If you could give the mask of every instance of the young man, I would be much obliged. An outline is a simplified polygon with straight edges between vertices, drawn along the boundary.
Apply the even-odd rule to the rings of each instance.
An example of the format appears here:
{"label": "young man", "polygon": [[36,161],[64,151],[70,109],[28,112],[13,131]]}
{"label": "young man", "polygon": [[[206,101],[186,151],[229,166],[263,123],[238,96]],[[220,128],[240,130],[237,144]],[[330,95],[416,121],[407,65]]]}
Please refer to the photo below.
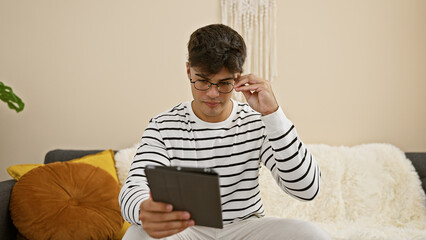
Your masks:
{"label": "young man", "polygon": [[[175,239],[329,239],[328,234],[315,225],[304,221],[278,218],[265,217],[258,184],[259,166],[264,165],[271,171],[277,183],[285,192],[298,199],[306,201],[314,199],[318,195],[320,184],[320,170],[313,156],[299,138],[292,122],[287,119],[275,98],[269,82],[252,74],[242,75],[242,68],[246,55],[246,47],[243,39],[236,31],[224,25],[214,24],[197,29],[191,36],[188,45],[187,73],[194,100],[176,106],[170,110],[151,119],[143,135],[126,182],[121,191],[119,198],[123,217],[132,224],[123,239],[150,239],[154,238]],[[206,167],[213,168],[220,176],[220,188],[224,229],[219,229],[196,226],[189,213],[184,211],[174,211],[171,205],[151,199],[143,168],[148,164],[155,164],[169,166]],[[248,104],[239,103],[231,99],[233,90],[243,93]]]}

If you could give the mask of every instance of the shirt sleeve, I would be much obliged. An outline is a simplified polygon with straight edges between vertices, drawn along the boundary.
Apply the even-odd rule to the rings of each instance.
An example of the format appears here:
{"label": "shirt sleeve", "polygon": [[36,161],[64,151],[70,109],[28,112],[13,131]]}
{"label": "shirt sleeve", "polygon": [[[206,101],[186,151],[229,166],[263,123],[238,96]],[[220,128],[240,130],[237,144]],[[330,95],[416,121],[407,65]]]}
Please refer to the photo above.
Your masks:
{"label": "shirt sleeve", "polygon": [[145,200],[149,198],[149,191],[150,193],[145,174],[145,169],[146,165],[157,165],[170,166],[170,161],[167,153],[166,148],[157,125],[153,119],[151,119],[143,135],[139,144],[128,174],[128,176],[125,183],[121,189],[119,196],[119,201],[123,218],[129,223],[141,225],[142,224],[139,218],[140,204]]}
{"label": "shirt sleeve", "polygon": [[320,188],[320,169],[314,157],[307,148],[305,144],[301,141],[293,124],[285,115],[280,106],[277,111],[261,118],[265,126],[265,137],[261,152],[261,161],[271,172],[275,180],[280,187],[282,189],[290,195],[300,200],[309,201],[316,197]]}

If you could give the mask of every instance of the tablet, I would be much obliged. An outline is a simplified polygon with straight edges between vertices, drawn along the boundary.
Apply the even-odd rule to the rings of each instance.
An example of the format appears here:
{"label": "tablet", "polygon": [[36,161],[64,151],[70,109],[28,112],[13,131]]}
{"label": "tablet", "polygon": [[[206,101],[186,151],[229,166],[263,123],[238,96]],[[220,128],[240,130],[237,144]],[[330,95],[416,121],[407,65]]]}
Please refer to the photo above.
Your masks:
{"label": "tablet", "polygon": [[175,210],[181,210],[189,212],[196,225],[218,228],[223,228],[221,202],[220,195],[219,176],[215,171],[209,168],[168,167],[149,165],[145,167],[145,172],[152,197],[154,201],[163,202],[172,204]]}

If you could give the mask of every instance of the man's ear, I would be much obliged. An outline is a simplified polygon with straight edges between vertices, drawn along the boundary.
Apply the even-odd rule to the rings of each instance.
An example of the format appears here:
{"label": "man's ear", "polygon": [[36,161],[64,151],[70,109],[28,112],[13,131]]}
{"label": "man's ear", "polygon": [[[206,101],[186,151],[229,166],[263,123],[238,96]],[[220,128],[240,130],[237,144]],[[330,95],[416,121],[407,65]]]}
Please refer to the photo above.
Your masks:
{"label": "man's ear", "polygon": [[189,62],[186,62],[186,66],[188,79],[190,78],[190,69]]}
{"label": "man's ear", "polygon": [[234,74],[236,75],[234,76],[236,81],[242,76],[242,72],[238,72]]}

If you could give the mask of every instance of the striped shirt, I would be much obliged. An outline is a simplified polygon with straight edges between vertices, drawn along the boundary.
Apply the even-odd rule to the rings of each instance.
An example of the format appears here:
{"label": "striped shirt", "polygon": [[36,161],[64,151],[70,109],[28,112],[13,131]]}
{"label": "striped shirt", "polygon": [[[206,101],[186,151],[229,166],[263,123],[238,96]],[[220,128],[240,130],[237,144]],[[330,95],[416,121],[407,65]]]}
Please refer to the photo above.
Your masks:
{"label": "striped shirt", "polygon": [[259,217],[264,216],[264,212],[259,189],[259,168],[263,165],[269,169],[280,188],[290,195],[298,199],[307,201],[313,199],[319,193],[320,177],[320,171],[315,159],[298,136],[295,128],[291,121],[287,119],[280,107],[275,113],[266,116],[262,116],[247,104],[239,103],[233,100],[233,110],[229,117],[223,122],[211,123],[200,120],[194,113],[191,106],[191,102],[185,102],[151,119],[142,137],[125,183],[121,190],[119,197],[122,214],[125,220],[131,223],[141,225],[139,218],[140,203],[149,197],[149,190],[144,171],[145,166],[150,164],[168,166],[213,168],[219,175],[223,223],[227,224],[255,216]]}

